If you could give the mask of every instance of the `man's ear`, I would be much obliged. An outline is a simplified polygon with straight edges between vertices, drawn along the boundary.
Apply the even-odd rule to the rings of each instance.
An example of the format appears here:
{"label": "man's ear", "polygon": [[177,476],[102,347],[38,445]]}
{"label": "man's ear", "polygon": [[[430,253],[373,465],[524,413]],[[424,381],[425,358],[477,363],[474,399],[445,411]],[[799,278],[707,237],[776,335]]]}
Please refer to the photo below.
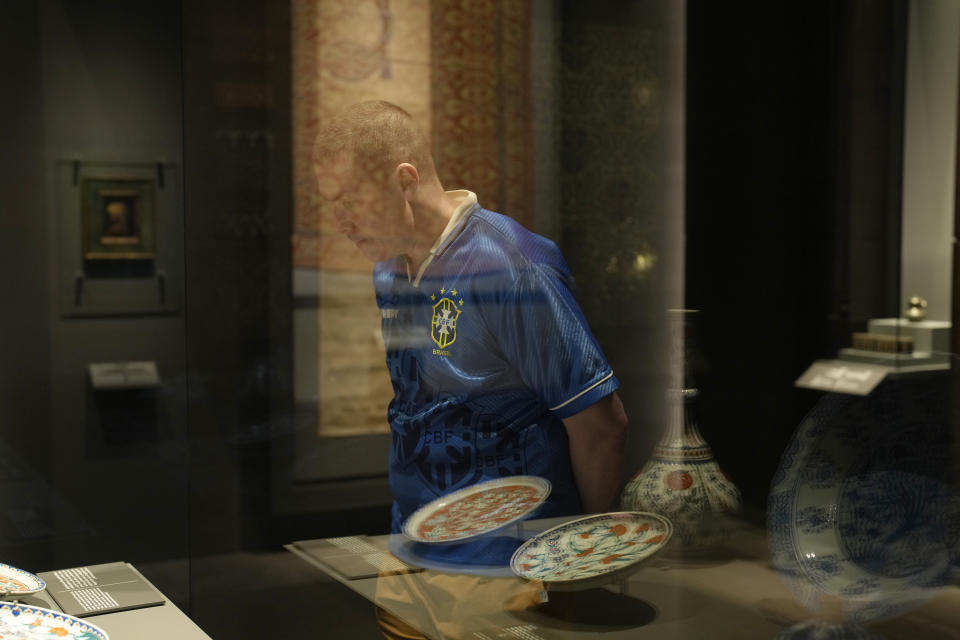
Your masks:
{"label": "man's ear", "polygon": [[411,200],[415,197],[419,184],[419,173],[414,165],[407,163],[400,163],[395,170],[395,175],[406,200]]}

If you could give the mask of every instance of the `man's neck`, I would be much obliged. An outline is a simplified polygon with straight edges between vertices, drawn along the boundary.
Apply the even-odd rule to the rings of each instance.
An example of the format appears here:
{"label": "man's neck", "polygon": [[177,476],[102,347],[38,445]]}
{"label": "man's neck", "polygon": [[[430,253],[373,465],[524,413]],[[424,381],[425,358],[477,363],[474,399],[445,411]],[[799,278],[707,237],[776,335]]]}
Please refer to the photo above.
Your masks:
{"label": "man's neck", "polygon": [[426,193],[422,201],[411,204],[414,223],[414,240],[411,248],[404,255],[407,259],[409,268],[412,275],[417,273],[424,262],[429,257],[434,246],[443,233],[457,207],[457,203],[444,192],[441,187],[434,192]]}

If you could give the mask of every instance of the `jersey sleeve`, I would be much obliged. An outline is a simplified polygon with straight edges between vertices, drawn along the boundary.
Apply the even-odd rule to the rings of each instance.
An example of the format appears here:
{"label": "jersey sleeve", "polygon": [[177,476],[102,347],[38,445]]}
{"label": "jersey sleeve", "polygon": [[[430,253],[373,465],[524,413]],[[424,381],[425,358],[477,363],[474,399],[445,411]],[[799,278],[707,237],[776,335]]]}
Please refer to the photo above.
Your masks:
{"label": "jersey sleeve", "polygon": [[619,384],[606,360],[566,282],[550,268],[542,265],[529,264],[514,272],[506,294],[502,299],[498,315],[498,339],[501,350],[524,381],[553,413],[562,419],[576,414],[592,405],[618,388]]}

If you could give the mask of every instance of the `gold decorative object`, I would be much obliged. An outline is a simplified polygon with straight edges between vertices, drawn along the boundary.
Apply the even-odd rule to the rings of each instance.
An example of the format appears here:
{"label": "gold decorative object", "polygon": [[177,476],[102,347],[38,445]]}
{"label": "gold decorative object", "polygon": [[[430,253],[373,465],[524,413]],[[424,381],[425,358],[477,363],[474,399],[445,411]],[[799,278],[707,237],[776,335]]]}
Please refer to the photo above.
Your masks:
{"label": "gold decorative object", "polygon": [[909,306],[907,312],[907,318],[911,321],[923,321],[926,317],[927,300],[919,296],[912,296],[909,300]]}

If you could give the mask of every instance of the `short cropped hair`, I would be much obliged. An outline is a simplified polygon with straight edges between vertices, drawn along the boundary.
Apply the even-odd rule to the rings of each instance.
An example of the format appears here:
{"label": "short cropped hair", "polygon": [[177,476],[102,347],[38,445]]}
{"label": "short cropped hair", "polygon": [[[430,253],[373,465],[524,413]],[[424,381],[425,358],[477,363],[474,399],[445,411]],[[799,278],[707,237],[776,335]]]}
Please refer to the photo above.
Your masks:
{"label": "short cropped hair", "polygon": [[423,179],[433,179],[436,175],[428,139],[407,111],[392,103],[378,99],[352,104],[323,126],[314,143],[313,152],[314,166],[318,165],[345,152],[352,158],[355,167],[375,177],[388,175],[399,163],[407,162],[415,166]]}

